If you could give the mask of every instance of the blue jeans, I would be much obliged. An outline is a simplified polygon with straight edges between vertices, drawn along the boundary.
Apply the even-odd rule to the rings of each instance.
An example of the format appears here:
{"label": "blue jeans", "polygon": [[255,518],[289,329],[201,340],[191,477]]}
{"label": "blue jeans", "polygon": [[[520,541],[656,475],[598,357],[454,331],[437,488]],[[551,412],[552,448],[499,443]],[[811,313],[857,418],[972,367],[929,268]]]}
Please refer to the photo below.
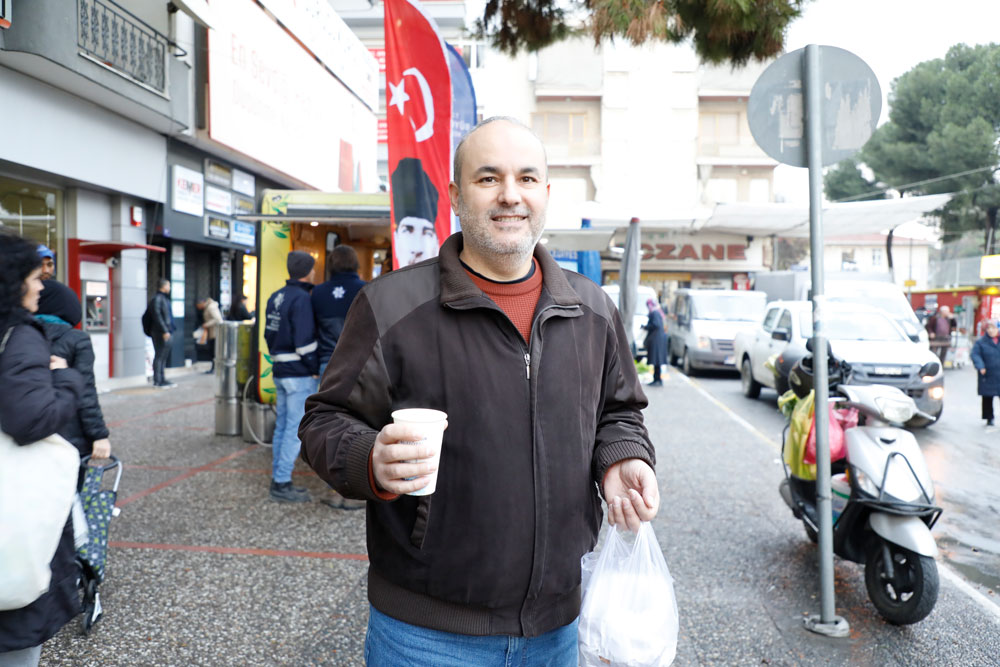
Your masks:
{"label": "blue jeans", "polygon": [[365,662],[368,667],[423,667],[427,665],[438,667],[576,667],[578,663],[578,621],[536,637],[529,638],[508,636],[476,636],[456,634],[414,626],[392,618],[371,607],[365,644]]}
{"label": "blue jeans", "polygon": [[305,402],[308,397],[317,391],[318,380],[311,377],[283,377],[274,379],[276,390],[276,421],[272,444],[272,478],[277,483],[289,482],[294,465],[300,451],[301,444],[297,434],[300,421],[304,415]]}

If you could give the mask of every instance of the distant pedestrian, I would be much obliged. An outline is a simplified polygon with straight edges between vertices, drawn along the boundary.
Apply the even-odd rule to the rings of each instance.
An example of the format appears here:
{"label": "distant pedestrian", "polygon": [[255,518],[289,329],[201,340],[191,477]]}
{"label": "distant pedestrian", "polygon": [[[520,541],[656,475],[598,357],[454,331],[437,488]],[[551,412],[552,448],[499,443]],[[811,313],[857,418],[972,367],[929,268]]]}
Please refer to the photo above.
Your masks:
{"label": "distant pedestrian", "polygon": [[349,246],[339,245],[332,250],[330,257],[330,267],[327,281],[315,287],[312,292],[311,299],[316,325],[320,378],[322,376],[342,332],[347,313],[357,293],[367,283],[358,276],[359,262],[355,250]]}
{"label": "distant pedestrian", "polygon": [[56,273],[55,254],[50,248],[43,244],[37,245],[37,251],[42,263],[42,270],[41,277],[42,281],[54,278]]}
{"label": "distant pedestrian", "polygon": [[943,367],[949,349],[951,345],[951,335],[957,329],[957,324],[947,305],[943,305],[928,320],[925,327],[928,333],[930,347],[938,356]]}
{"label": "distant pedestrian", "polygon": [[39,299],[38,308],[35,317],[41,323],[52,354],[66,359],[68,366],[78,371],[84,379],[84,387],[77,406],[76,419],[70,419],[58,433],[76,447],[82,457],[92,455],[94,459],[106,459],[111,453],[109,434],[98,398],[94,370],[95,355],[90,336],[84,331],[74,328],[81,320],[81,304],[76,294],[67,286],[51,279],[43,281],[44,288]]}
{"label": "distant pedestrian", "polygon": [[162,388],[171,388],[177,385],[165,380],[165,368],[172,349],[172,336],[176,328],[171,311],[170,293],[171,287],[170,280],[160,279],[157,285],[157,291],[149,305],[152,312],[152,319],[151,336],[155,350],[153,365],[153,385]]}
{"label": "distant pedestrian", "polygon": [[212,365],[204,374],[210,374],[214,372],[214,344],[218,331],[218,325],[224,321],[218,304],[215,300],[208,296],[203,296],[196,303],[196,309],[202,312],[202,333],[198,342],[205,350]]}
{"label": "distant pedestrian", "polygon": [[[33,243],[12,234],[0,232],[0,376],[0,428],[20,446],[28,445],[60,431],[76,415],[78,399],[83,390],[83,380],[78,372],[68,367],[66,360],[51,354],[40,324],[30,315],[37,310],[38,299],[43,287],[41,279],[41,260]],[[31,603],[18,609],[0,611],[0,665],[33,667],[39,663],[42,644],[53,636],[81,610],[77,587],[78,569],[75,562],[74,532],[69,507],[66,508],[66,520],[56,551],[48,565],[52,573],[48,590]]]}
{"label": "distant pedestrian", "polygon": [[[463,228],[444,242],[437,257],[388,274],[364,286],[355,301],[318,393],[311,397],[302,423],[303,457],[342,496],[367,500],[369,619],[365,659],[371,667],[406,665],[461,666],[507,664],[577,666],[582,556],[594,547],[602,520],[602,496],[608,503],[608,523],[634,530],[656,515],[659,500],[652,445],[643,423],[644,396],[635,371],[621,316],[607,295],[588,278],[561,268],[540,242],[550,190],[544,148],[532,131],[513,119],[494,118],[469,131],[456,150],[450,202]],[[413,426],[393,423],[392,412],[402,408],[427,408],[447,412],[439,474],[433,495],[407,496],[428,486],[437,467]]]}
{"label": "distant pedestrian", "polygon": [[649,386],[662,386],[661,374],[662,366],[667,363],[667,338],[664,328],[665,317],[663,312],[654,299],[648,299],[646,303],[648,310],[648,322],[642,327],[647,330],[644,344],[647,354],[647,363],[653,367],[653,380]]}
{"label": "distant pedestrian", "polygon": [[292,486],[291,476],[301,445],[298,435],[299,424],[304,413],[306,399],[317,390],[318,382],[318,363],[314,316],[310,299],[310,292],[315,273],[315,259],[307,253],[293,250],[288,256],[286,264],[289,276],[285,286],[271,295],[266,306],[264,335],[272,360],[274,381],[276,389],[276,423],[273,436],[271,497],[282,502],[306,502],[310,500],[307,489]]}
{"label": "distant pedestrian", "polygon": [[986,426],[994,426],[993,398],[1000,395],[1000,331],[996,321],[989,320],[985,326],[985,335],[978,339],[973,346],[971,357],[973,363],[978,372],[978,393],[982,398],[982,417],[986,422]]}
{"label": "distant pedestrian", "polygon": [[254,317],[253,313],[248,310],[247,303],[248,300],[246,295],[240,294],[236,304],[231,309],[228,318],[231,321],[245,321],[253,319]]}

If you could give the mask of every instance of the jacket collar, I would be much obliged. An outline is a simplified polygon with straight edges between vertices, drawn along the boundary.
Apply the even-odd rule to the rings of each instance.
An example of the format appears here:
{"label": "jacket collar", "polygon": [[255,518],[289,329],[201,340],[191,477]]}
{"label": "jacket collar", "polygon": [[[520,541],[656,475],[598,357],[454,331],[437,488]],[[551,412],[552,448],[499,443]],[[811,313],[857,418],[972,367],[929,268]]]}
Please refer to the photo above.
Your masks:
{"label": "jacket collar", "polygon": [[307,291],[311,291],[313,289],[314,285],[305,281],[288,279],[286,282],[286,286],[292,286],[301,288]]}
{"label": "jacket collar", "polygon": [[[459,260],[459,256],[464,244],[462,232],[457,232],[449,237],[440,248],[438,258],[441,276],[440,281],[441,290],[440,303],[445,304],[471,298],[482,298],[483,292],[473,282]],[[538,262],[543,275],[543,287],[557,306],[578,306],[583,302],[566,278],[562,269],[541,244],[536,244],[533,255]]]}

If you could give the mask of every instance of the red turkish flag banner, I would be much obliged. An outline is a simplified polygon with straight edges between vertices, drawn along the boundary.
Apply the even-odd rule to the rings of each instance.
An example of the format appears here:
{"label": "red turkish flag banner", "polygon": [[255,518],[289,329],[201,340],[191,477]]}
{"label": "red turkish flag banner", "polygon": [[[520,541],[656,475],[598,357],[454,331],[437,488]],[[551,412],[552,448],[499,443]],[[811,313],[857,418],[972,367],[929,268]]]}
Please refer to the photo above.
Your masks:
{"label": "red turkish flag banner", "polygon": [[386,91],[386,117],[388,128],[388,167],[390,182],[393,236],[393,269],[437,256],[438,249],[451,232],[450,208],[448,185],[451,179],[451,139],[452,87],[445,45],[433,20],[426,15],[417,0],[384,0]]}

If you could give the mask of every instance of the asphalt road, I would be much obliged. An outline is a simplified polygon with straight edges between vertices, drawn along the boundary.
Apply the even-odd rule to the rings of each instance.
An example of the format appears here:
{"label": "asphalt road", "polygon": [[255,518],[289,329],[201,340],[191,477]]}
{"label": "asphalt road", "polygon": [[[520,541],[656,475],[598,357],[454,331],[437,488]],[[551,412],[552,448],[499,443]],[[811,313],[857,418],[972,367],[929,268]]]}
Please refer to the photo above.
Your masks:
{"label": "asphalt road", "polygon": [[[980,399],[976,392],[975,368],[968,367],[945,370],[945,409],[939,421],[930,427],[913,431],[921,447],[935,483],[937,502],[945,510],[934,529],[942,560],[987,595],[1000,597],[1000,432],[999,428],[987,428],[980,416]],[[775,406],[776,392],[765,388],[757,400],[743,397],[738,374],[720,373],[701,373],[692,380],[779,447],[785,420]]]}

